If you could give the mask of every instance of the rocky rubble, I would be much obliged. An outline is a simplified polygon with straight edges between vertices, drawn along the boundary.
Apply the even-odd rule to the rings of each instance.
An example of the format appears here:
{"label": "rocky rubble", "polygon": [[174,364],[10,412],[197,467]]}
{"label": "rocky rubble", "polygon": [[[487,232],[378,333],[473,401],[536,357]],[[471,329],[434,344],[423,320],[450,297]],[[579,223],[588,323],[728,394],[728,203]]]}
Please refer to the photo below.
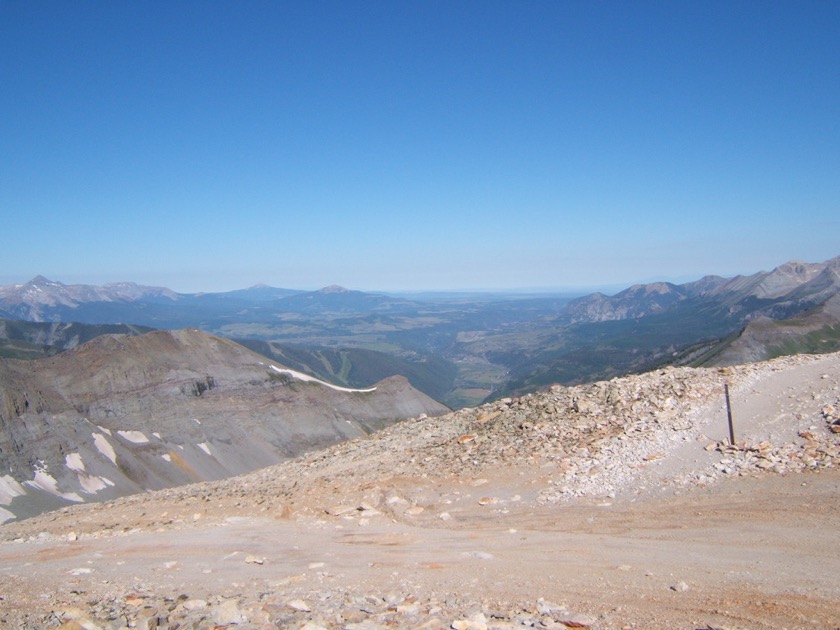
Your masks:
{"label": "rocky rubble", "polygon": [[421,597],[397,591],[381,594],[359,594],[344,590],[299,591],[292,589],[281,592],[262,593],[255,598],[240,596],[195,599],[186,594],[162,598],[138,592],[79,604],[59,604],[48,614],[28,616],[19,623],[26,628],[59,628],[63,630],[120,630],[132,628],[170,630],[235,628],[239,630],[265,630],[279,628],[293,628],[303,630],[384,630],[396,628],[410,628],[420,630],[510,630],[528,628],[589,628],[597,625],[598,619],[541,598],[514,607],[495,601],[469,601],[455,594],[425,594]]}
{"label": "rocky rubble", "polygon": [[[475,487],[500,467],[538,471],[547,481],[536,497],[537,503],[551,503],[585,497],[613,498],[619,493],[639,494],[639,474],[653,467],[685,443],[700,441],[720,456],[708,468],[677,474],[663,481],[672,487],[709,484],[724,476],[769,473],[787,473],[840,465],[840,435],[832,430],[836,405],[820,408],[815,400],[810,415],[801,418],[804,427],[796,441],[729,444],[706,439],[703,431],[712,419],[724,423],[723,384],[745,389],[760,376],[761,366],[746,365],[722,369],[668,368],[646,374],[573,387],[554,386],[548,391],[461,410],[436,419],[422,418],[387,429],[371,441],[351,441],[294,463],[269,481],[266,473],[257,473],[265,483],[285,485],[292,478],[299,487],[308,483],[342,496],[345,508],[365,504],[401,518],[416,516],[437,498],[432,491],[417,491],[424,486],[433,489],[436,479],[457,477]],[[769,364],[770,370],[811,361],[812,357],[788,357]],[[400,479],[413,479],[414,497],[403,497],[394,487]],[[368,487],[368,491],[349,500],[353,488]],[[480,497],[484,505],[498,504],[496,497]],[[294,493],[283,490],[292,501]]]}
{"label": "rocky rubble", "polygon": [[[670,487],[703,486],[729,476],[795,472],[840,466],[839,389],[830,401],[808,400],[810,414],[799,414],[802,428],[796,439],[782,442],[735,443],[709,440],[703,432],[711,421],[724,422],[723,385],[726,381],[734,391],[749,387],[764,374],[815,361],[815,356],[800,355],[770,362],[717,369],[667,368],[640,375],[572,387],[554,386],[547,391],[499,401],[433,418],[423,416],[386,428],[370,438],[354,439],[294,460],[227,480],[197,484],[119,499],[105,507],[93,505],[64,508],[58,514],[86,514],[81,528],[98,535],[123,533],[130,528],[106,515],[154,498],[172,507],[159,515],[149,514],[140,527],[177,528],[202,525],[223,508],[287,518],[292,514],[364,519],[380,515],[413,522],[433,518],[447,525],[455,524],[458,505],[467,500],[502,511],[512,503],[550,504],[578,499],[612,499],[621,494],[635,496],[648,490],[640,479],[684,444],[700,441],[715,458],[708,466],[678,472],[656,482]],[[516,494],[503,498],[479,493],[499,469],[519,470],[535,495]],[[464,493],[442,496],[437,490],[440,480],[454,480],[466,486]],[[0,530],[0,538],[17,539],[14,523]],[[55,513],[41,518],[46,524],[56,519]]]}

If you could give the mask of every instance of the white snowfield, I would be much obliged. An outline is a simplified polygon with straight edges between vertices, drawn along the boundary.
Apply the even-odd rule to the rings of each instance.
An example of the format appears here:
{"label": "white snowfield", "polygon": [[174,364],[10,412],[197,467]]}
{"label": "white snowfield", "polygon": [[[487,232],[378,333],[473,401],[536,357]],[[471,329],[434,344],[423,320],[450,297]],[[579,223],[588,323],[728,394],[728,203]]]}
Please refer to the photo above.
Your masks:
{"label": "white snowfield", "polygon": [[70,453],[65,456],[65,460],[67,468],[76,473],[81,487],[84,493],[89,494],[94,494],[110,486],[114,486],[113,482],[106,478],[93,475],[87,473],[83,459],[79,453]]}
{"label": "white snowfield", "polygon": [[145,434],[140,431],[126,431],[120,430],[116,432],[119,436],[133,443],[138,444],[144,444],[149,442],[148,438]]}
{"label": "white snowfield", "polygon": [[14,497],[25,495],[26,493],[25,489],[10,475],[6,475],[0,478],[0,505],[10,505]]}
{"label": "white snowfield", "polygon": [[57,480],[50,475],[45,469],[36,469],[34,479],[29,481],[24,481],[24,485],[39,489],[55,496],[74,502],[84,502],[84,499],[76,493],[62,493],[57,486]]}
{"label": "white snowfield", "polygon": [[79,473],[83,473],[86,471],[84,461],[79,453],[70,453],[65,456],[65,461],[67,468],[74,472]]}
{"label": "white snowfield", "polygon": [[114,449],[105,437],[101,434],[95,433],[93,437],[95,445],[99,452],[110,460],[116,466],[116,457]]}
{"label": "white snowfield", "polygon": [[274,365],[269,365],[269,368],[277,373],[287,375],[298,380],[309,382],[313,382],[337,391],[352,393],[369,393],[375,391],[376,387],[365,389],[354,389],[337,386],[297,371],[285,368],[279,368]]}

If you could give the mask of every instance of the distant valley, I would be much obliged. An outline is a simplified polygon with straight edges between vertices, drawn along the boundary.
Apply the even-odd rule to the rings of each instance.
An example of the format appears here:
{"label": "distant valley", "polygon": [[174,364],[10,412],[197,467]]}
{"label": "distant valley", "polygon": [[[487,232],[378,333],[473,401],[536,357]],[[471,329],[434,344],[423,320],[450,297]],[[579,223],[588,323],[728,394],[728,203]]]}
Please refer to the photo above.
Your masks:
{"label": "distant valley", "polygon": [[[346,290],[335,286],[309,292],[262,286],[224,293],[180,294],[164,288],[123,283],[101,286],[67,285],[38,276],[26,284],[0,287],[0,317],[8,320],[0,331],[0,350],[7,356],[36,356],[57,352],[120,322],[124,332],[192,327],[239,341],[253,350],[303,372],[346,387],[363,387],[393,374],[403,375],[418,389],[454,409],[559,383],[574,384],[648,370],[661,365],[712,365],[767,358],[797,352],[827,352],[840,348],[837,297],[840,286],[840,257],[821,263],[789,262],[767,272],[729,278],[710,276],[681,285],[662,282],[633,286],[614,295],[438,295],[421,299]],[[60,331],[72,321],[101,327],[64,335]]]}

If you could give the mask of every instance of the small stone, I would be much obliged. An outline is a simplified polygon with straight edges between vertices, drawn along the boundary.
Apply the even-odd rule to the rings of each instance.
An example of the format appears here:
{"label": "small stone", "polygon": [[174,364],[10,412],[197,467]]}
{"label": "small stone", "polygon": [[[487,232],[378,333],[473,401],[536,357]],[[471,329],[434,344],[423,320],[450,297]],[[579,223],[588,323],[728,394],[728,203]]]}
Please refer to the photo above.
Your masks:
{"label": "small stone", "polygon": [[245,562],[249,564],[253,564],[262,565],[264,562],[264,558],[259,557],[254,555],[249,555],[245,557]]}
{"label": "small stone", "polygon": [[75,542],[77,539],[77,534],[72,531],[67,534],[67,541],[70,542]]}
{"label": "small stone", "polygon": [[287,606],[292,609],[301,612],[311,612],[310,606],[304,601],[300,599],[295,599],[287,602]]}
{"label": "small stone", "polygon": [[237,624],[241,623],[245,620],[242,614],[237,600],[233,599],[229,599],[224,601],[214,608],[213,615],[213,620],[216,624],[223,625]]}
{"label": "small stone", "polygon": [[676,584],[671,586],[670,589],[676,592],[685,592],[689,590],[689,587],[687,583],[683,581],[681,581]]}
{"label": "small stone", "polygon": [[158,611],[152,607],[139,611],[134,622],[134,628],[141,630],[153,630],[159,627],[159,618]]}
{"label": "small stone", "polygon": [[589,628],[596,623],[596,618],[583,614],[572,614],[569,615],[562,616],[557,620],[568,628]]}
{"label": "small stone", "polygon": [[537,610],[541,615],[562,614],[568,612],[565,606],[548,601],[541,598],[537,601]]}
{"label": "small stone", "polygon": [[455,620],[451,625],[452,630],[487,630],[487,619],[483,613],[477,613],[466,619]]}

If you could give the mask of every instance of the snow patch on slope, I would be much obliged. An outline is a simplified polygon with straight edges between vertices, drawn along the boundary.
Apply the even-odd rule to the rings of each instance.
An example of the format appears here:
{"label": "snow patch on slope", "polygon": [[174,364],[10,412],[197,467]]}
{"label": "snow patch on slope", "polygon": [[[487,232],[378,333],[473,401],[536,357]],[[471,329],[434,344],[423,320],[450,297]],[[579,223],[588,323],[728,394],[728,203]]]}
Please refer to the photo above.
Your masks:
{"label": "snow patch on slope", "polygon": [[65,456],[65,462],[68,469],[74,472],[81,473],[85,473],[85,465],[80,454],[78,453],[70,453]]}
{"label": "snow patch on slope", "polygon": [[95,445],[99,452],[106,457],[116,466],[116,456],[113,448],[103,434],[93,434]]}
{"label": "snow patch on slope", "polygon": [[95,494],[109,486],[113,487],[114,483],[110,480],[106,478],[85,474],[79,474],[78,479],[83,491],[87,494]]}
{"label": "snow patch on slope", "polygon": [[139,431],[123,431],[121,430],[117,432],[118,435],[126,440],[136,444],[144,444],[149,443],[149,440],[145,434]]}
{"label": "snow patch on slope", "polygon": [[0,524],[4,523],[10,520],[14,520],[16,517],[9,511],[4,508],[0,507]]}
{"label": "snow patch on slope", "polygon": [[0,505],[10,505],[14,497],[25,495],[26,491],[16,480],[9,475],[6,475],[0,478]]}
{"label": "snow patch on slope", "polygon": [[313,382],[332,389],[338,391],[350,393],[369,393],[375,391],[376,387],[365,389],[354,389],[337,386],[297,371],[285,368],[281,369],[273,365],[269,365],[270,369],[277,373],[289,376],[295,379],[307,382]]}
{"label": "snow patch on slope", "polygon": [[112,481],[106,478],[88,474],[86,471],[84,461],[79,453],[70,453],[65,456],[65,462],[68,469],[76,473],[82,490],[87,494],[95,494],[106,487],[115,485]]}
{"label": "snow patch on slope", "polygon": [[44,468],[36,468],[33,480],[24,482],[24,484],[43,491],[66,500],[76,502],[84,502],[84,499],[75,493],[64,493],[60,492],[57,486],[57,482]]}

